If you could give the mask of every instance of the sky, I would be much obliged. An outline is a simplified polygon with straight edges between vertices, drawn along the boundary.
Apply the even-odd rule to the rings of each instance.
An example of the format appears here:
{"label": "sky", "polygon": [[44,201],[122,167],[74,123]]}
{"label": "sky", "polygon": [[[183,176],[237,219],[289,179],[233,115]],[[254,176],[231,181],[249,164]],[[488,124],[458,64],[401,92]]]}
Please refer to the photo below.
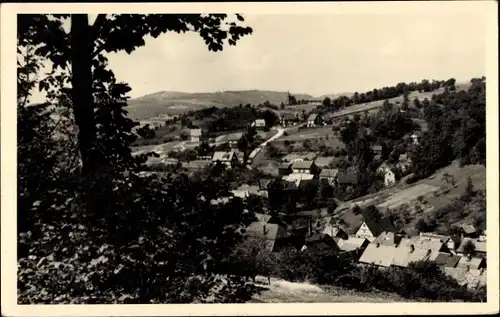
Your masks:
{"label": "sky", "polygon": [[119,80],[129,83],[132,88],[130,97],[137,97],[160,91],[205,92],[260,89],[306,93],[316,96],[325,94],[357,91],[361,92],[396,84],[402,81],[419,81],[423,79],[447,79],[453,77],[459,81],[486,75],[486,17],[478,12],[462,12],[440,12],[434,11],[397,14],[286,14],[279,15],[261,14],[245,14],[245,24],[253,28],[253,34],[242,38],[236,46],[228,46],[221,52],[210,52],[199,35],[192,33],[180,34],[168,33],[156,39],[147,38],[145,46],[139,48],[130,55],[124,52],[109,54],[110,66]]}

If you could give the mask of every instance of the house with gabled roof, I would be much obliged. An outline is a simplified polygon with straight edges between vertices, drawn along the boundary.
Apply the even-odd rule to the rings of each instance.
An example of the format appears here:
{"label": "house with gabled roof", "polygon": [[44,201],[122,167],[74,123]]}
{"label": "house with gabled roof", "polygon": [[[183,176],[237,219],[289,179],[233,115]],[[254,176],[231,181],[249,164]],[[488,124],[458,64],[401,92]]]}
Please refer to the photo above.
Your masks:
{"label": "house with gabled roof", "polygon": [[359,260],[360,263],[365,264],[373,264],[385,267],[394,266],[407,267],[409,263],[421,261],[434,261],[439,258],[443,258],[442,253],[449,253],[449,251],[445,244],[439,239],[425,238],[418,236],[410,238],[402,238],[396,246],[392,241],[385,243],[379,239],[369,244]]}
{"label": "house with gabled roof", "polygon": [[252,122],[251,126],[257,128],[262,128],[266,126],[266,123],[264,119],[256,119],[256,120]]}
{"label": "house with gabled roof", "polygon": [[279,165],[278,170],[279,175],[288,175],[292,173],[292,162],[283,162]]}
{"label": "house with gabled roof", "polygon": [[324,180],[328,182],[328,184],[332,185],[335,184],[339,170],[337,169],[322,169],[319,175],[319,179],[322,180]]}
{"label": "house with gabled roof", "polygon": [[348,236],[348,238],[347,239],[337,238],[335,240],[341,251],[345,252],[364,251],[366,248],[370,243],[367,239],[363,238],[359,238],[352,236]]}
{"label": "house with gabled roof", "polygon": [[355,234],[356,237],[361,238],[365,238],[372,241],[382,233],[385,232],[391,232],[395,233],[396,230],[392,221],[392,217],[385,217],[378,220],[365,218],[363,222]]}
{"label": "house with gabled roof", "polygon": [[458,229],[459,233],[461,237],[473,238],[477,238],[479,235],[479,230],[472,224],[461,224]]}
{"label": "house with gabled roof", "polygon": [[354,169],[349,169],[351,168],[344,170],[340,170],[337,174],[337,183],[338,185],[349,186],[357,185],[359,181],[359,173]]}
{"label": "house with gabled roof", "polygon": [[322,156],[318,157],[314,160],[316,166],[323,169],[324,168],[328,168],[331,164],[335,162],[336,158],[332,156],[326,157],[320,157]]}
{"label": "house with gabled roof", "polygon": [[456,267],[460,269],[473,270],[483,269],[486,268],[486,260],[483,258],[468,256],[462,256],[458,262]]}
{"label": "house with gabled roof", "polygon": [[311,113],[313,114],[310,114],[307,120],[307,127],[309,128],[313,128],[320,124],[321,124],[321,117],[320,115],[316,113]]}
{"label": "house with gabled roof", "polygon": [[304,251],[306,250],[310,252],[323,252],[330,251],[328,252],[338,253],[341,251],[334,239],[328,235],[319,233],[314,233],[306,238],[303,246],[300,251]]}
{"label": "house with gabled roof", "polygon": [[213,164],[219,162],[225,165],[227,166],[225,167],[233,168],[237,166],[239,161],[235,151],[215,151],[213,155],[212,160]]}
{"label": "house with gabled roof", "polygon": [[407,171],[408,171],[412,164],[412,160],[411,159],[408,155],[409,154],[405,153],[399,155],[398,162],[396,163],[396,167],[404,173]]}
{"label": "house with gabled roof", "polygon": [[259,239],[265,241],[265,247],[269,252],[278,251],[281,243],[285,241],[288,236],[286,228],[278,224],[273,224],[265,222],[256,221],[251,223],[246,229],[244,235],[255,239]]}
{"label": "house with gabled roof", "polygon": [[315,161],[304,161],[306,160],[302,161],[294,162],[291,167],[292,167],[292,172],[296,174],[311,174],[313,175],[317,173],[318,169],[314,162]]}
{"label": "house with gabled roof", "polygon": [[291,113],[285,113],[281,116],[280,121],[281,125],[284,127],[292,126],[301,120],[297,116]]}
{"label": "house with gabled roof", "polygon": [[456,267],[461,257],[459,256],[444,252],[439,252],[437,257],[433,260],[437,263],[436,264],[442,267],[445,267],[452,268]]}
{"label": "house with gabled roof", "polygon": [[330,223],[327,223],[324,228],[322,232],[324,234],[326,234],[332,237],[333,238],[339,238],[345,240],[347,240],[349,237],[347,233],[341,228],[338,226],[334,225]]}
{"label": "house with gabled roof", "polygon": [[453,253],[457,247],[457,239],[455,239],[450,236],[441,235],[433,233],[429,233],[421,232],[419,234],[420,237],[425,238],[438,239],[444,243],[445,243],[448,249]]}

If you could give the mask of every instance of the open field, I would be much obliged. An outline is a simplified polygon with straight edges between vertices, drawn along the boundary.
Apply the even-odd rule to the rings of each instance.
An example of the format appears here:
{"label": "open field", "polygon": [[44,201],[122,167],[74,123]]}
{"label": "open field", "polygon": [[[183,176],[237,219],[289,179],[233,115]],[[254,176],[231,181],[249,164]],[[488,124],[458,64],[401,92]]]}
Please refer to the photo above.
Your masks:
{"label": "open field", "polygon": [[[364,196],[348,201],[344,202],[337,207],[334,213],[337,216],[347,217],[347,222],[354,225],[360,225],[360,217],[350,213],[350,209],[356,205],[363,208],[372,205],[382,207],[381,211],[385,211],[384,208],[396,208],[404,204],[408,204],[410,206],[415,203],[421,205],[424,212],[429,212],[444,207],[460,196],[465,190],[467,182],[467,177],[471,178],[474,188],[481,191],[485,191],[485,184],[486,180],[485,175],[486,170],[484,166],[478,165],[471,165],[460,168],[458,162],[453,162],[452,164],[438,171],[428,178],[419,181],[413,184],[407,184],[401,182],[392,187],[386,188],[376,193]],[[445,172],[455,177],[455,187],[450,184],[446,184],[442,177]],[[418,202],[418,196],[423,196],[424,203]],[[441,193],[437,196],[433,192],[439,189]]]}
{"label": "open field", "polygon": [[339,287],[329,286],[320,286],[307,283],[301,283],[289,282],[281,279],[271,278],[271,285],[267,285],[267,279],[257,277],[257,285],[263,288],[261,292],[253,296],[249,303],[320,303],[343,302],[369,302],[374,303],[381,302],[410,302],[410,301],[394,294],[377,291],[369,292],[358,292]]}
{"label": "open field", "polygon": [[287,130],[288,135],[282,137],[277,141],[283,141],[287,140],[292,142],[293,141],[302,141],[308,139],[314,139],[323,137],[328,136],[333,136],[332,128],[327,126],[325,127],[310,128],[306,128],[299,130]]}
{"label": "open field", "polygon": [[407,189],[397,192],[382,203],[377,205],[377,207],[382,208],[387,208],[394,209],[398,207],[403,204],[407,203],[416,199],[420,196],[426,196],[430,194],[438,189],[438,187],[433,186],[426,184],[418,184]]}

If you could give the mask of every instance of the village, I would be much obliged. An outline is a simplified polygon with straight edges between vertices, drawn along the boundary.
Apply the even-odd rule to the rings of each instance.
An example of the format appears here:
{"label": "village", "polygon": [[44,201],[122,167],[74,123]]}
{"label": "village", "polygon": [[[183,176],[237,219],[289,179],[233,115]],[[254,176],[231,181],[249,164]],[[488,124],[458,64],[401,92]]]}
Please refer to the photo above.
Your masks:
{"label": "village", "polygon": [[[149,148],[160,154],[148,160],[149,171],[142,171],[143,175],[184,171],[191,175],[218,166],[237,175],[244,173],[246,177],[237,176],[228,183],[228,194],[210,202],[215,205],[227,204],[236,199],[248,204],[252,201],[259,200],[258,210],[253,210],[256,220],[241,230],[245,236],[266,240],[267,251],[274,252],[291,246],[298,250],[327,250],[352,259],[360,265],[374,265],[381,268],[406,267],[413,261],[435,261],[445,273],[454,278],[462,285],[472,288],[486,285],[486,231],[470,221],[458,221],[445,231],[418,227],[417,223],[437,209],[429,202],[440,198],[452,200],[445,195],[458,189],[455,176],[441,171],[441,182],[435,182],[436,175],[429,177],[430,181],[408,182],[412,165],[412,151],[417,151],[424,132],[420,127],[406,134],[402,139],[405,150],[394,153],[396,149],[388,149],[382,144],[371,145],[379,187],[376,192],[343,201],[332,196],[331,191],[352,191],[362,180],[358,169],[342,162],[346,153],[345,146],[340,140],[339,132],[351,122],[379,111],[383,106],[382,102],[354,106],[332,113],[317,111],[320,101],[305,101],[304,105],[313,110],[308,113],[302,109],[284,112],[277,111],[278,123],[272,127],[262,118],[255,119],[248,126],[260,139],[254,147],[242,149],[239,141],[248,133],[244,130],[209,138],[203,129],[197,127],[185,130],[185,140],[166,150],[160,145]],[[330,194],[320,194],[323,203],[312,208],[310,204],[297,197],[315,196],[317,192],[328,192],[329,188]],[[283,196],[279,203],[289,207],[278,210],[270,208],[271,195]],[[193,151],[189,158],[180,159],[176,152]],[[400,98],[392,98],[392,102],[403,112]],[[411,94],[416,99],[425,100],[430,94]],[[401,221],[401,213],[414,221]],[[200,152],[201,144],[212,151]],[[293,109],[289,102],[283,109]],[[397,159],[386,159],[391,155]]]}

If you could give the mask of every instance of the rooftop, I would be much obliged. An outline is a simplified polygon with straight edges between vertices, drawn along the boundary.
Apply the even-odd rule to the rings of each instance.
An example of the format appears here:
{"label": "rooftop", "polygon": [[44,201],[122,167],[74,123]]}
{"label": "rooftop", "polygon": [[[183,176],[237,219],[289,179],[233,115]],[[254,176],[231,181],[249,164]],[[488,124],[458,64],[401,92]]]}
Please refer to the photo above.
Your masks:
{"label": "rooftop", "polygon": [[298,161],[293,163],[292,168],[293,169],[309,169],[313,166],[314,162],[313,161],[305,160],[303,161]]}
{"label": "rooftop", "polygon": [[322,169],[319,176],[321,177],[330,178],[335,178],[337,175],[339,171],[338,169]]}

